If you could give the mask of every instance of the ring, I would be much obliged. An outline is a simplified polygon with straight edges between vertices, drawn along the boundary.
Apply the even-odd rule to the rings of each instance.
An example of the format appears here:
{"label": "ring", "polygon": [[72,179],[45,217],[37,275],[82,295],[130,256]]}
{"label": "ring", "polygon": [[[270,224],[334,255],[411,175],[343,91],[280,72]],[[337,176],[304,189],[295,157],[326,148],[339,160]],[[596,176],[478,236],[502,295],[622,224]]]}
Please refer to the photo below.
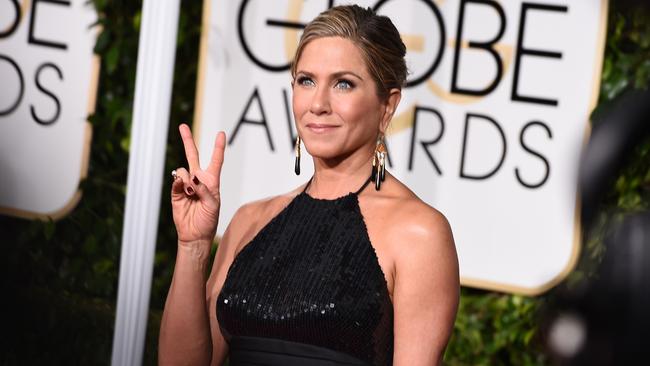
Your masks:
{"label": "ring", "polygon": [[175,181],[178,177],[176,170],[172,170],[171,173],[173,180]]}

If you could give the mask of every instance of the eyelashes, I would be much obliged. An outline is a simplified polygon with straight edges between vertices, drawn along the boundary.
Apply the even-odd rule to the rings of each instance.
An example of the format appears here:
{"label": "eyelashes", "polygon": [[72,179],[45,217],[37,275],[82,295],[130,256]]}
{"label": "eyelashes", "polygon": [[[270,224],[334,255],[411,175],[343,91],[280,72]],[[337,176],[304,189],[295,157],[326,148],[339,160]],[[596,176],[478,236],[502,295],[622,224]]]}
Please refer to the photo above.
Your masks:
{"label": "eyelashes", "polygon": [[298,85],[305,86],[311,86],[315,85],[315,84],[311,78],[304,76],[299,76],[297,79],[297,81]]}
{"label": "eyelashes", "polygon": [[[350,80],[343,78],[336,80],[334,84],[334,88],[344,90],[350,90],[356,87],[355,83]],[[299,76],[296,80],[297,84],[301,86],[310,87],[315,86],[315,83],[312,78],[302,75],[304,76]]]}
{"label": "eyelashes", "polygon": [[341,79],[336,82],[335,87],[341,89],[352,89],[356,86],[349,80],[345,79]]}

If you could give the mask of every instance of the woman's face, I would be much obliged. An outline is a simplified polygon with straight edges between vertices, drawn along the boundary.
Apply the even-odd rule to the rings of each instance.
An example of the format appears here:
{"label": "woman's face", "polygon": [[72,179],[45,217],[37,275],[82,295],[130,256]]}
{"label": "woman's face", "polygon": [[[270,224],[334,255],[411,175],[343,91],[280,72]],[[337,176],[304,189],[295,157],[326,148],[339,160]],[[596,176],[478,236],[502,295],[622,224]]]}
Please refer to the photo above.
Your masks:
{"label": "woman's face", "polygon": [[351,41],[338,37],[325,37],[310,41],[303,49],[297,64],[295,78],[293,82],[293,110],[298,132],[310,154],[315,157],[325,159],[333,159],[345,157],[359,151],[367,153],[375,143],[378,133],[384,129],[390,118],[386,119],[386,113],[390,106],[379,99],[375,82],[369,73],[358,49]]}

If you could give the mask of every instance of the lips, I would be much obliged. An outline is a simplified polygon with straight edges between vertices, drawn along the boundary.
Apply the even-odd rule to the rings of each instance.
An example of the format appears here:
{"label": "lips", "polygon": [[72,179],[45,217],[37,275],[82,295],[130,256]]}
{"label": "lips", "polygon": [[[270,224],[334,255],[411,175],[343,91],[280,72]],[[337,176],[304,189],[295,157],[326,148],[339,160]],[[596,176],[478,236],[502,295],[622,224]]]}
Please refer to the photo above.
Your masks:
{"label": "lips", "polygon": [[306,128],[315,133],[326,133],[331,131],[339,127],[338,125],[327,124],[321,123],[307,123]]}

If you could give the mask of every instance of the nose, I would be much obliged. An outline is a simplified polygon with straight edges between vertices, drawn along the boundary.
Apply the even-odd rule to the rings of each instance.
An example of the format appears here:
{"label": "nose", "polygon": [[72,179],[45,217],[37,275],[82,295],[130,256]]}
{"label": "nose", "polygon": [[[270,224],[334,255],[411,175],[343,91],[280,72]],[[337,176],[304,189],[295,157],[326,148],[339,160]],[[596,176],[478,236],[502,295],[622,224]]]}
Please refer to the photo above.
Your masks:
{"label": "nose", "polygon": [[312,99],[310,106],[310,113],[317,115],[326,114],[330,112],[330,107],[329,92],[328,88],[324,87],[317,87],[313,94]]}

